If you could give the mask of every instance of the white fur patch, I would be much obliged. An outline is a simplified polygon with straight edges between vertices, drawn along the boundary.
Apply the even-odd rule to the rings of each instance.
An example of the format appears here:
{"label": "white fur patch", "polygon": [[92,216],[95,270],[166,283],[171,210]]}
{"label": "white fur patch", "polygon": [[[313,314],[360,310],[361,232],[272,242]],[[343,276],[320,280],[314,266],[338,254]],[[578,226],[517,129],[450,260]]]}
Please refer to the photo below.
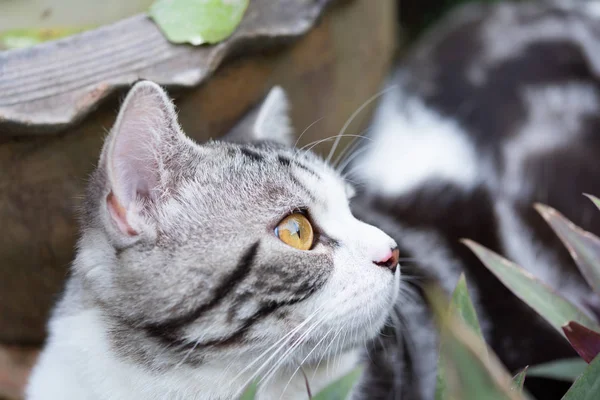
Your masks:
{"label": "white fur patch", "polygon": [[[129,400],[142,399],[146,400],[179,399],[234,399],[240,382],[246,381],[247,375],[234,379],[237,370],[228,367],[227,362],[212,364],[193,369],[184,366],[157,374],[133,363],[120,359],[114,355],[106,334],[106,329],[99,312],[90,310],[73,316],[56,319],[51,322],[52,335],[34,370],[27,389],[27,400],[59,399],[64,400]],[[311,379],[314,389],[319,390],[332,380],[346,373],[357,364],[357,352],[347,352],[328,360],[314,370],[309,367],[304,371]],[[262,400],[275,400],[279,399],[298,400],[306,398],[306,389],[302,374],[296,374],[293,380],[289,380],[289,373],[274,376],[267,387],[261,387],[258,398]],[[282,397],[283,388],[287,388]]]}
{"label": "white fur patch", "polygon": [[587,15],[593,18],[600,18],[600,2],[599,2],[595,0],[590,0],[585,3],[583,7]]}
{"label": "white fur patch", "polygon": [[393,196],[397,196],[409,192],[430,179],[441,179],[458,185],[467,189],[477,183],[477,162],[475,149],[457,122],[442,116],[430,109],[420,100],[414,97],[403,98],[397,90],[386,95],[377,113],[371,137],[374,142],[367,147],[352,169],[351,174],[363,182],[368,183],[369,189]]}

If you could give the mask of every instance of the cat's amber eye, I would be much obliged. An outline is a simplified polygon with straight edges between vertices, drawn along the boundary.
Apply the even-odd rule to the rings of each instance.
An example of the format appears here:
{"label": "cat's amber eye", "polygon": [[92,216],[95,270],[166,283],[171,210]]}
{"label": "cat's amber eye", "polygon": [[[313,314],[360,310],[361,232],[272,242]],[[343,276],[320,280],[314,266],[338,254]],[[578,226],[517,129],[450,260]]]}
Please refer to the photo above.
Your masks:
{"label": "cat's amber eye", "polygon": [[311,224],[307,217],[300,213],[295,213],[288,216],[281,221],[275,229],[276,236],[282,241],[290,246],[300,250],[308,250],[313,246],[314,234],[313,229]]}

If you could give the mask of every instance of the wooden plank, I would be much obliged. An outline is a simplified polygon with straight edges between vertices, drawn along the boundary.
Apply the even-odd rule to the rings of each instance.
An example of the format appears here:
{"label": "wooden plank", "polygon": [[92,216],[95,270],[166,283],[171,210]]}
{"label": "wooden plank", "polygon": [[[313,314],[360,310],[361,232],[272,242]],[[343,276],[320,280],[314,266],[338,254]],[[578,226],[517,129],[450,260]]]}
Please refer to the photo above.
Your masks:
{"label": "wooden plank", "polygon": [[211,46],[174,45],[167,41],[152,20],[144,14],[138,15],[98,29],[29,48],[0,52],[0,136],[22,134],[48,134],[62,130],[81,120],[103,100],[119,89],[130,85],[138,79],[150,79],[168,87],[191,87],[204,82],[226,58],[244,52],[258,52],[301,36],[313,26],[331,0],[282,0],[275,2],[271,0],[253,0],[236,32],[224,42]]}

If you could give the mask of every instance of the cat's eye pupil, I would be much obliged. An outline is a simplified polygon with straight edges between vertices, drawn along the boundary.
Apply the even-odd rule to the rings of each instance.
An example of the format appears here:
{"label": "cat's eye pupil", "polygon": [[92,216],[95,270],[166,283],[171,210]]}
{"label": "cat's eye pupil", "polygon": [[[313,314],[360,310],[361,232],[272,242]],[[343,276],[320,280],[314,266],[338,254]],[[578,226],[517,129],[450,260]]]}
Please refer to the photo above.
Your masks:
{"label": "cat's eye pupil", "polygon": [[307,250],[312,247],[314,236],[312,226],[306,216],[300,213],[295,213],[288,216],[281,221],[275,229],[275,235],[282,241],[292,247],[302,250]]}

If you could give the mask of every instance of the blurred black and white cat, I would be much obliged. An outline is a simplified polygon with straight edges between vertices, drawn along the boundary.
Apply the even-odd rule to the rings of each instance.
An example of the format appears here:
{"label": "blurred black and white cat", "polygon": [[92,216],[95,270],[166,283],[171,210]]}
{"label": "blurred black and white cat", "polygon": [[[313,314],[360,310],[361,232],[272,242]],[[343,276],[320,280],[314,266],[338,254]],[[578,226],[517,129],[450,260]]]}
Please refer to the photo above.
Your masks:
{"label": "blurred black and white cat", "polygon": [[[401,296],[396,308],[396,329],[387,330],[366,359],[371,366],[364,387],[365,399],[433,399],[436,369],[436,338],[426,306],[419,292],[419,283],[432,279],[451,292],[461,272],[465,270],[486,338],[511,371],[550,360],[577,356],[566,341],[533,311],[514,296],[458,241],[468,237],[516,262],[593,315],[597,314],[599,300],[592,294],[563,245],[532,206],[536,202],[547,203],[587,230],[600,234],[600,213],[582,193],[600,194],[600,2],[521,2],[517,3],[473,4],[459,8],[423,37],[403,58],[388,83],[367,141],[357,152],[345,175],[358,187],[352,210],[358,218],[382,228],[398,242],[401,252],[403,273],[407,288],[414,287],[411,296]],[[529,389],[541,400],[558,399],[566,384],[528,380]]]}

